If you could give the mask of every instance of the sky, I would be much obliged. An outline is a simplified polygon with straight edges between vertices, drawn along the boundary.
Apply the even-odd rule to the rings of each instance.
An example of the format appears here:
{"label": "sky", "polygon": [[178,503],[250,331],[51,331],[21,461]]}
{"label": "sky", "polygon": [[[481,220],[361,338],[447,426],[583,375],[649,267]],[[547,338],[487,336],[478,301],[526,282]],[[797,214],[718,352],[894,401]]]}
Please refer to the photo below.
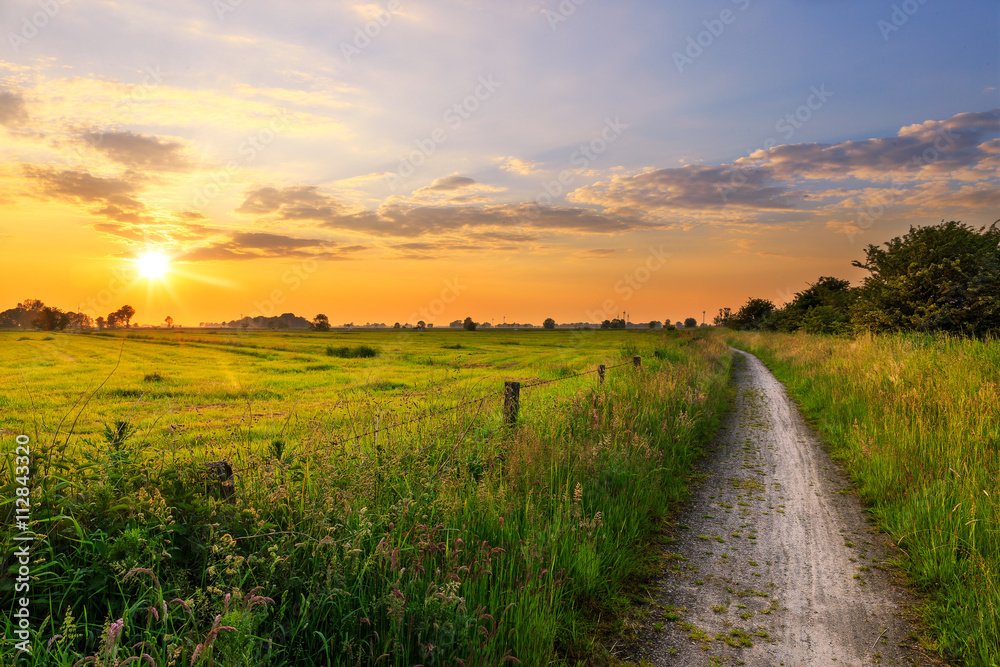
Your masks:
{"label": "sky", "polygon": [[1000,6],[996,0],[772,0],[649,1],[627,0],[390,0],[365,4],[312,0],[3,0],[0,20],[0,310],[30,298],[97,317],[130,303],[137,323],[187,325],[290,312],[310,318],[322,312],[334,323],[449,321],[597,322],[626,312],[630,321],[700,319],[758,296],[782,304],[823,275],[861,281],[865,247],[945,219],[986,226],[1000,218]]}

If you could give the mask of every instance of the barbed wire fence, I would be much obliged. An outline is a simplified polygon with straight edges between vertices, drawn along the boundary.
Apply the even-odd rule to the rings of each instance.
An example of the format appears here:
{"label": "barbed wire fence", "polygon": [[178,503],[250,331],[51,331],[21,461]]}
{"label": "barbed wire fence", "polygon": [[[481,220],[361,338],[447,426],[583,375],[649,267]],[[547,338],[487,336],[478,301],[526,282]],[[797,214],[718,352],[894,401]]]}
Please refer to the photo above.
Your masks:
{"label": "barbed wire fence", "polygon": [[[501,403],[502,417],[499,424],[479,436],[483,440],[488,440],[498,433],[515,425],[520,412],[521,392],[529,392],[541,387],[571,380],[590,375],[596,375],[601,383],[605,382],[606,371],[628,366],[641,369],[641,357],[634,357],[629,361],[611,365],[601,364],[593,368],[556,378],[524,382],[505,380],[502,388],[487,391],[473,398],[463,400],[453,405],[433,408],[418,416],[380,424],[380,415],[375,415],[377,426],[348,436],[331,439],[321,443],[324,447],[345,450],[348,446],[373,437],[378,449],[378,435],[386,434],[408,426],[440,421],[443,416],[474,406],[476,411],[463,435],[443,459],[437,474],[464,439],[474,423],[481,418],[488,404]],[[266,459],[261,457],[256,461],[246,461],[236,468],[227,461],[202,462],[217,476],[223,495],[231,495],[235,488],[235,477],[247,475],[275,464],[275,457]],[[379,474],[395,461],[387,461],[368,470],[371,475]],[[433,442],[407,455],[420,457],[437,444]],[[337,404],[348,409],[361,402]],[[423,395],[434,392],[434,387],[416,394]],[[496,378],[484,378],[479,383],[489,379],[496,381]],[[308,450],[300,454],[316,453]]]}

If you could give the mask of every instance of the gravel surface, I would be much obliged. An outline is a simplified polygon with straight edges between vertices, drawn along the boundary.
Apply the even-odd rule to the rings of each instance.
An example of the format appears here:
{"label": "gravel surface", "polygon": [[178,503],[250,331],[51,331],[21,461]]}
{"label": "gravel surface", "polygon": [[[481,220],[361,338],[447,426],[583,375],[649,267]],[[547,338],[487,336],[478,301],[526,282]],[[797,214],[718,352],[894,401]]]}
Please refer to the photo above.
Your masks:
{"label": "gravel surface", "polygon": [[678,518],[675,540],[669,547],[659,597],[650,604],[638,642],[628,650],[633,661],[644,659],[654,665],[790,665],[929,665],[944,664],[922,653],[916,627],[906,618],[913,601],[899,582],[899,574],[884,563],[895,556],[891,543],[871,523],[844,476],[830,458],[781,385],[756,357],[736,350],[734,376],[738,397],[701,469],[705,476]]}

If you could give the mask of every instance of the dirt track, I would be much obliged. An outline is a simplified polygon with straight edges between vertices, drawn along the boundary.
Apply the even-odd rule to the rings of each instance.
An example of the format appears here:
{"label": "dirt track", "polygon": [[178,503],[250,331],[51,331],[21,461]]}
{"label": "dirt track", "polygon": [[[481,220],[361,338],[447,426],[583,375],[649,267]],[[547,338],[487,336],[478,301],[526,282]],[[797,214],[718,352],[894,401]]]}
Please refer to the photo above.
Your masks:
{"label": "dirt track", "polygon": [[894,554],[886,538],[870,525],[857,498],[847,491],[848,483],[804,421],[778,381],[755,356],[735,352],[734,380],[738,393],[734,410],[728,415],[703,466],[704,477],[681,515],[660,591],[638,645],[630,651],[632,659],[644,658],[654,665],[789,665],[942,665],[922,654],[916,630],[903,614],[911,601],[906,593],[880,565]]}

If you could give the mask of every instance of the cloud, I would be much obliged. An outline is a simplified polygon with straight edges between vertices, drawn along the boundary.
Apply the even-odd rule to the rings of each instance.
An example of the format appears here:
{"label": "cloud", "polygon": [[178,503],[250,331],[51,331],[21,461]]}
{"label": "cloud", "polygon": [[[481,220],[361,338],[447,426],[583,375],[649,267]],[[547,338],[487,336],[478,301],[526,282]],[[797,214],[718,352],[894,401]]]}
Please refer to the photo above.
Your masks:
{"label": "cloud", "polygon": [[471,178],[458,175],[452,175],[447,177],[436,179],[431,185],[420,188],[411,195],[412,201],[424,204],[433,204],[446,202],[450,204],[465,204],[486,203],[493,202],[493,193],[504,192],[506,188],[480,183]]}
{"label": "cloud", "polygon": [[257,232],[235,232],[228,238],[186,251],[179,258],[188,261],[229,260],[244,260],[276,258],[346,259],[352,254],[366,249],[366,246],[357,245],[345,246],[326,240],[310,238],[298,238],[280,234]]}
{"label": "cloud", "polygon": [[831,145],[817,144],[791,144],[756,152],[743,161],[763,160],[763,167],[772,178],[785,181],[797,179],[845,179],[850,177],[869,180],[877,180],[948,175],[960,170],[976,167],[988,154],[983,147],[1000,132],[1000,109],[991,111],[963,113],[943,121],[928,121],[903,127],[895,137],[843,142]]}
{"label": "cloud", "polygon": [[0,90],[0,125],[11,127],[23,125],[28,119],[28,114],[24,99],[20,94],[9,91]]}
{"label": "cloud", "polygon": [[684,209],[701,211],[707,208],[744,208],[758,210],[784,210],[796,208],[801,204],[801,194],[794,192],[786,185],[779,183],[765,170],[741,171],[731,166],[712,167],[689,165],[685,167],[662,169],[633,176],[613,176],[610,181],[597,183],[577,189],[568,197],[570,201],[600,206],[608,210],[637,212],[655,209],[673,210]]}
{"label": "cloud", "polygon": [[44,199],[57,199],[90,206],[90,212],[121,222],[140,222],[148,211],[146,205],[138,199],[139,185],[135,178],[106,178],[93,175],[86,171],[72,170],[64,170],[32,165],[24,165],[25,176],[37,182],[39,196]]}
{"label": "cloud", "polygon": [[292,186],[283,188],[261,187],[249,190],[242,205],[235,210],[239,213],[261,215],[275,214],[280,220],[326,220],[343,216],[352,212],[352,208],[319,192],[317,186]]}
{"label": "cloud", "polygon": [[[257,187],[248,192],[236,212],[266,217],[270,221],[310,221],[325,229],[386,238],[409,238],[460,234],[472,239],[478,233],[510,234],[512,229],[525,238],[536,238],[538,233],[545,232],[592,234],[620,233],[640,228],[647,229],[652,226],[631,216],[607,216],[588,208],[561,206],[539,206],[529,203],[458,205],[423,204],[417,200],[385,203],[376,210],[366,210],[350,207],[312,186],[277,187]],[[465,189],[483,187],[471,179],[459,180],[463,176],[436,180],[437,187]],[[481,241],[500,241],[500,236],[490,237],[480,236]]]}
{"label": "cloud", "polygon": [[180,142],[172,141],[128,131],[111,131],[109,132],[89,132],[82,135],[83,140],[110,159],[132,169],[139,169],[151,171],[187,171],[193,166],[183,154],[183,146]]}
{"label": "cloud", "polygon": [[[706,220],[725,223],[746,222],[746,214],[763,219],[768,213],[797,212],[805,219],[858,196],[873,183],[890,184],[894,191],[892,201],[903,206],[939,182],[951,183],[937,203],[948,201],[970,207],[986,207],[996,200],[992,193],[1000,166],[1000,109],[990,111],[963,113],[942,121],[931,121],[905,126],[895,136],[829,144],[808,143],[783,145],[761,150],[731,163],[715,166],[691,165],[620,176],[577,189],[567,196],[568,201],[597,207],[608,216],[632,215],[650,221]],[[965,186],[971,183],[981,185],[966,192]]]}
{"label": "cloud", "polygon": [[474,179],[456,175],[437,179],[429,186],[417,190],[417,192],[432,192],[443,191],[448,192],[458,190],[472,186],[477,183]]}
{"label": "cloud", "polygon": [[542,171],[539,167],[538,163],[510,156],[511,157],[503,157],[498,159],[500,168],[506,171],[520,175],[531,175]]}

